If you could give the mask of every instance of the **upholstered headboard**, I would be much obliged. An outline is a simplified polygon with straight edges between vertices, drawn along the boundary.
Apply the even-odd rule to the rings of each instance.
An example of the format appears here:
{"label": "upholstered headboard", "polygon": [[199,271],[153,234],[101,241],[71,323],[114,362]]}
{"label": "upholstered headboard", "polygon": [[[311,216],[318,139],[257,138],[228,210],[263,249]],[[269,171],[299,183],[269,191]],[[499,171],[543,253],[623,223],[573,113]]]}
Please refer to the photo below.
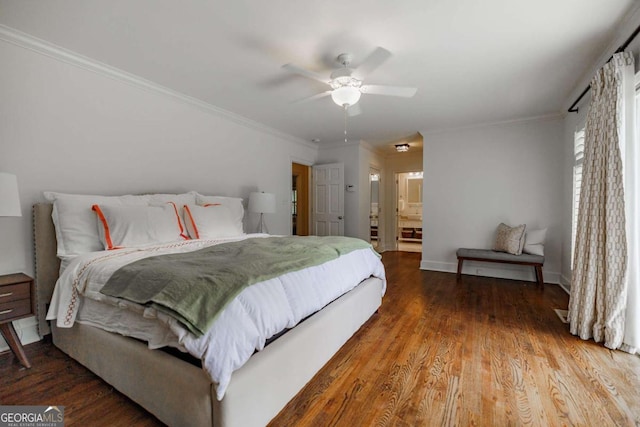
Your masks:
{"label": "upholstered headboard", "polygon": [[36,312],[39,334],[41,337],[50,333],[50,328],[46,318],[47,309],[52,296],[54,287],[59,274],[60,261],[57,257],[57,245],[54,225],[51,216],[53,205],[49,203],[33,205],[33,212],[34,244],[36,296],[37,297]]}

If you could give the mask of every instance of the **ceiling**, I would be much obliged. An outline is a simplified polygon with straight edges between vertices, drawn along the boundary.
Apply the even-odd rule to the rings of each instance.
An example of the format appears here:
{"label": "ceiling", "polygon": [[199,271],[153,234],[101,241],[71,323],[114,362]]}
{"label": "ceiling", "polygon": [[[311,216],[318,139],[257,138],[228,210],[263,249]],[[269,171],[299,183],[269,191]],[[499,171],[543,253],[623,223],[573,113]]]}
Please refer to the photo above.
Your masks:
{"label": "ceiling", "polygon": [[364,94],[360,101],[363,114],[347,119],[349,140],[364,140],[374,145],[387,145],[413,137],[419,132],[557,114],[566,106],[568,96],[610,43],[616,26],[633,6],[635,0],[538,0],[534,1],[492,0],[445,0],[343,1],[245,0],[223,1],[199,0],[46,0],[0,0],[0,23],[302,139],[333,143],[344,139],[344,112],[327,97],[310,103],[292,104],[297,100],[327,90],[327,85],[286,72],[281,66],[289,62],[328,76],[339,53],[352,53],[355,66],[379,45],[392,52],[391,58],[366,78],[365,83],[418,87],[416,96],[409,99]]}

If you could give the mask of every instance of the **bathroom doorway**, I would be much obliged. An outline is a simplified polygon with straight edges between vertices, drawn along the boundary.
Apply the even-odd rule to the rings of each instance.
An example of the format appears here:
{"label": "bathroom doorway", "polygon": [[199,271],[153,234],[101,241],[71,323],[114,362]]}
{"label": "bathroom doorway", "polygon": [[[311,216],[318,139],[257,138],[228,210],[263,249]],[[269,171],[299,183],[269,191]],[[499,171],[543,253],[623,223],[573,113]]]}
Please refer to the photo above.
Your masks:
{"label": "bathroom doorway", "polygon": [[381,242],[383,237],[381,231],[380,210],[380,170],[374,168],[370,168],[369,178],[370,188],[370,211],[369,215],[370,229],[370,242],[374,249],[376,249],[379,253],[381,250]]}
{"label": "bathroom doorway", "polygon": [[396,173],[397,215],[396,235],[397,251],[418,252],[422,252],[422,243],[423,205],[422,195],[423,171],[414,171],[410,172]]}

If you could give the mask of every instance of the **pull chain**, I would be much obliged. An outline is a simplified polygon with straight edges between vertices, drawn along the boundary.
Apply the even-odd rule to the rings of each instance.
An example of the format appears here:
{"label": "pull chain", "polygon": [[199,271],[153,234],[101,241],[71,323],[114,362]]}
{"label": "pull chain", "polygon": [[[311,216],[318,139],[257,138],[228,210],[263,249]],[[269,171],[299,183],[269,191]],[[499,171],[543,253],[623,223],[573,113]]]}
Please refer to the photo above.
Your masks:
{"label": "pull chain", "polygon": [[344,142],[347,143],[347,109],[348,107],[345,103],[344,108],[344,135],[345,137]]}

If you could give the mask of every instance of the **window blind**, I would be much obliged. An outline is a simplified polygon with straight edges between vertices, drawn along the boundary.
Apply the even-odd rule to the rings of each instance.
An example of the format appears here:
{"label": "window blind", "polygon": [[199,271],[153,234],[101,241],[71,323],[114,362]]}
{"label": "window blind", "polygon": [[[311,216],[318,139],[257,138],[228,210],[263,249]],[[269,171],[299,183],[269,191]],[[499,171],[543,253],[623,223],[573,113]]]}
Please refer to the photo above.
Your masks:
{"label": "window blind", "polygon": [[577,231],[577,225],[582,177],[584,154],[584,144],[585,132],[583,128],[575,132],[574,137],[574,156],[573,179],[573,198],[572,221],[572,235],[571,258],[571,265],[573,265],[575,242]]}

